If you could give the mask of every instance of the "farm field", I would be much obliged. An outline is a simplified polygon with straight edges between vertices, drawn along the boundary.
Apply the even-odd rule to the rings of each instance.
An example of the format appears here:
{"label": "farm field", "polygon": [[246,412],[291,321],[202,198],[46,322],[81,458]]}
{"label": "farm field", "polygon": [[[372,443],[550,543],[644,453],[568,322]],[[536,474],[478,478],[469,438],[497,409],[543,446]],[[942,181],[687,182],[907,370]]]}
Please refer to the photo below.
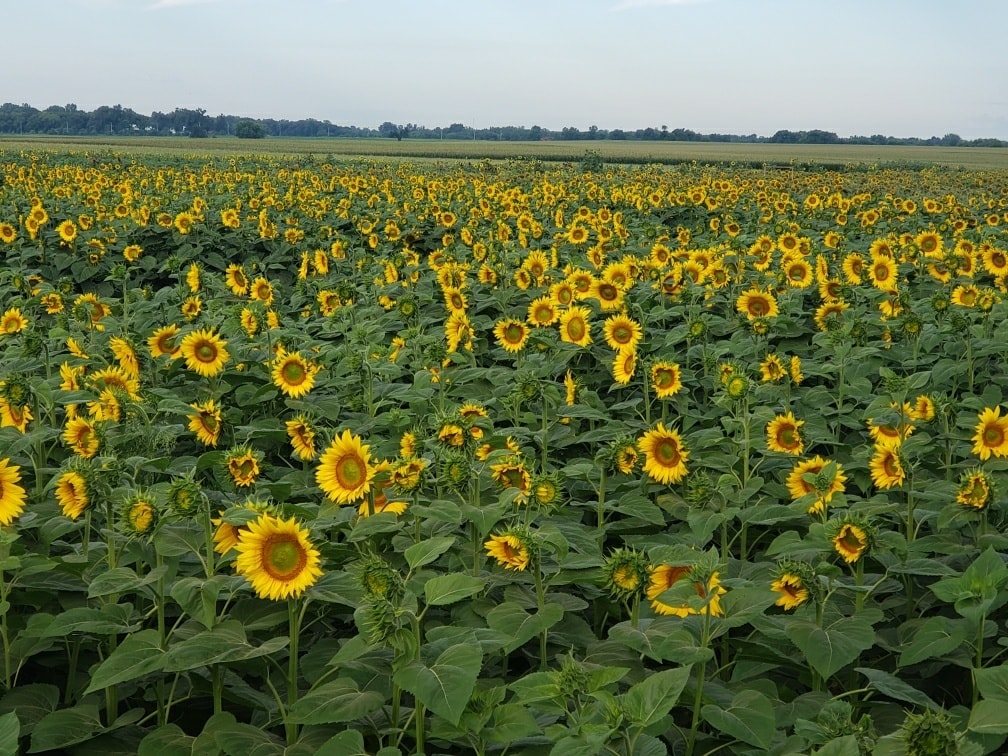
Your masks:
{"label": "farm field", "polygon": [[824,754],[999,754],[1008,735],[1007,414],[1008,170],[998,149],[772,148],[778,145],[502,144],[375,142],[372,156],[356,141],[127,140],[0,141],[0,752],[95,754]]}
{"label": "farm field", "polygon": [[989,147],[945,147],[894,145],[803,145],[727,143],[663,142],[604,140],[517,142],[405,139],[347,139],[269,138],[258,140],[232,138],[192,139],[185,137],[17,137],[0,136],[0,147],[9,150],[79,151],[95,154],[132,154],[188,156],[255,153],[281,156],[308,155],[320,160],[326,156],[406,158],[410,159],[529,160],[580,162],[589,153],[597,153],[605,162],[638,164],[657,163],[734,163],[746,166],[807,169],[825,165],[833,169],[882,167],[919,169],[935,166],[980,170],[1008,170],[1008,149]]}

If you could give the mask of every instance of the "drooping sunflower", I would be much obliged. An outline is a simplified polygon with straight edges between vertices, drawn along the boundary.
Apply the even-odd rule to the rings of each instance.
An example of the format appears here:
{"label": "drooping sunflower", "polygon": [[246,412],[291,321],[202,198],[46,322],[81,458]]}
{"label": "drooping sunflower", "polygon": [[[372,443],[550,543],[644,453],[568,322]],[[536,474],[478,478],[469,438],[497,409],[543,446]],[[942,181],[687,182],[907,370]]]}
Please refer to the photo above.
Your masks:
{"label": "drooping sunflower", "polygon": [[491,465],[491,476],[504,490],[514,489],[518,492],[513,501],[517,504],[526,503],[531,487],[531,476],[519,455],[512,455],[499,462]]}
{"label": "drooping sunflower", "polygon": [[235,570],[247,580],[260,598],[279,601],[291,597],[296,598],[313,585],[322,575],[320,554],[311,542],[310,533],[293,518],[286,521],[265,512],[248,524],[247,528],[241,535],[235,548],[238,553],[235,562]]}
{"label": "drooping sunflower", "polygon": [[230,356],[226,349],[227,342],[209,330],[196,330],[184,335],[180,345],[181,355],[185,358],[187,367],[201,376],[206,377],[213,377],[220,373],[224,368]]}
{"label": "drooping sunflower", "polygon": [[787,375],[781,358],[775,353],[769,353],[760,364],[761,382],[777,382],[783,379]]}
{"label": "drooping sunflower", "polygon": [[274,384],[286,395],[293,398],[300,398],[309,393],[313,387],[315,377],[321,368],[313,362],[302,357],[299,352],[287,352],[281,345],[277,350],[273,364],[271,375]]}
{"label": "drooping sunflower", "polygon": [[28,321],[23,315],[20,309],[15,307],[6,310],[0,318],[0,335],[11,335],[20,332],[28,326]]}
{"label": "drooping sunflower", "polygon": [[623,314],[617,314],[606,319],[603,324],[603,329],[606,342],[613,350],[634,350],[643,338],[643,329],[637,321]]}
{"label": "drooping sunflower", "polygon": [[221,408],[212,398],[205,402],[190,404],[195,413],[188,416],[189,422],[189,430],[196,434],[198,441],[204,445],[213,447],[217,445],[221,428]]}
{"label": "drooping sunflower", "polygon": [[559,328],[561,340],[581,347],[585,347],[592,343],[591,332],[591,323],[589,319],[591,312],[590,308],[579,306],[568,308],[560,317]]}
{"label": "drooping sunflower", "polygon": [[304,415],[299,415],[293,419],[286,421],[285,426],[295,456],[304,461],[313,460],[317,455],[315,440],[315,431],[312,425]]}
{"label": "drooping sunflower", "polygon": [[851,523],[844,523],[833,540],[834,547],[837,552],[847,563],[852,564],[858,561],[868,548],[869,540],[866,531],[858,525]]}
{"label": "drooping sunflower", "polygon": [[9,464],[9,458],[0,460],[0,525],[10,525],[23,512],[26,499],[26,493],[24,488],[18,484],[21,480],[20,467]]}
{"label": "drooping sunflower", "polygon": [[528,567],[531,557],[529,548],[520,534],[513,532],[506,532],[501,534],[493,534],[484,544],[488,556],[496,559],[498,564],[509,570],[522,571]]}
{"label": "drooping sunflower", "polygon": [[791,610],[808,600],[810,594],[801,577],[789,572],[783,572],[771,585],[771,590],[780,595],[774,603],[786,610]]}
{"label": "drooping sunflower", "polygon": [[147,340],[147,344],[151,355],[155,358],[166,356],[173,360],[180,356],[180,345],[177,338],[181,330],[177,325],[172,324],[156,329],[154,332]]}
{"label": "drooping sunflower", "polygon": [[458,352],[460,348],[470,352],[473,351],[473,338],[474,332],[470,320],[465,312],[451,312],[445,322],[444,327],[448,353]]}
{"label": "drooping sunflower", "polygon": [[[831,462],[818,455],[811,459],[799,462],[788,475],[786,485],[794,501],[809,494],[816,493],[816,498],[808,509],[809,514],[823,512],[835,493],[843,493],[846,480],[842,467],[838,464],[833,463],[834,471],[830,477],[824,477],[824,470]],[[807,482],[806,477],[813,477],[813,482]]]}
{"label": "drooping sunflower", "polygon": [[63,442],[77,455],[85,459],[95,456],[101,443],[94,424],[85,418],[76,417],[68,420],[62,435]]}
{"label": "drooping sunflower", "polygon": [[[12,427],[16,429],[21,433],[26,433],[28,424],[34,417],[29,404],[12,404],[6,399],[0,396],[0,427]],[[0,382],[0,388],[4,385]]]}
{"label": "drooping sunflower", "polygon": [[739,295],[736,301],[736,308],[739,313],[746,315],[747,319],[752,320],[759,318],[773,317],[779,314],[779,308],[775,297],[769,292],[754,288],[750,288]]}
{"label": "drooping sunflower", "polygon": [[905,478],[905,472],[900,457],[898,448],[889,448],[876,445],[874,453],[869,465],[872,478],[876,486],[883,489],[894,487],[902,484]]}
{"label": "drooping sunflower", "polygon": [[362,443],[362,439],[345,429],[341,436],[334,438],[319,460],[319,465],[316,471],[316,482],[329,499],[339,504],[353,503],[364,497],[370,489],[376,471],[370,463],[369,446]]}
{"label": "drooping sunflower", "polygon": [[[660,596],[684,578],[691,579],[692,568],[688,566],[659,565],[651,569],[647,594],[653,610],[658,615],[685,617],[699,612],[689,604],[671,605],[660,600]],[[726,591],[721,585],[718,573],[714,572],[705,580],[692,581],[694,589],[699,597],[707,601],[705,611],[712,616],[722,616],[723,612],[720,603],[720,596]]]}
{"label": "drooping sunflower", "polygon": [[1008,456],[1008,416],[1000,417],[1001,407],[997,406],[992,408],[984,408],[978,416],[978,422],[975,428],[975,434],[971,439],[975,442],[971,452],[976,455],[983,461],[989,459],[992,454],[997,457],[1003,457]]}
{"label": "drooping sunflower", "polygon": [[962,473],[956,495],[956,502],[961,505],[979,510],[986,508],[991,502],[994,486],[991,478],[985,471],[978,469],[973,469]]}
{"label": "drooping sunflower", "polygon": [[240,446],[228,451],[226,458],[226,468],[236,486],[240,488],[252,486],[260,474],[260,455],[248,446]]}
{"label": "drooping sunflower", "polygon": [[784,415],[779,415],[769,422],[766,429],[767,445],[771,451],[796,455],[801,454],[804,446],[799,430],[805,421],[795,419],[793,413],[789,411]]}
{"label": "drooping sunflower", "polygon": [[109,347],[119,364],[120,368],[134,379],[139,379],[140,366],[136,353],[132,345],[127,339],[119,337],[112,337],[109,341]]}
{"label": "drooping sunflower", "polygon": [[183,302],[181,308],[181,312],[186,319],[190,321],[196,318],[202,310],[202,301],[199,295],[194,295],[186,298]]}
{"label": "drooping sunflower", "polygon": [[666,429],[660,421],[654,428],[646,432],[638,441],[637,446],[645,456],[644,471],[655,481],[665,484],[676,483],[688,473],[686,465],[689,453],[676,429]]}
{"label": "drooping sunflower", "polygon": [[185,280],[190,291],[195,294],[200,290],[200,276],[201,272],[198,263],[193,262],[189,267],[187,271]]}
{"label": "drooping sunflower", "polygon": [[518,353],[523,349],[527,341],[529,334],[529,328],[524,322],[514,319],[505,319],[498,322],[494,328],[494,334],[499,345],[506,351],[510,353]]}
{"label": "drooping sunflower", "polygon": [[70,470],[61,475],[57,482],[56,489],[56,497],[64,516],[74,520],[78,519],[83,513],[90,503],[86,482],[83,476],[76,471]]}
{"label": "drooping sunflower", "polygon": [[682,389],[681,370],[679,364],[663,361],[653,363],[650,370],[651,385],[654,390],[656,398],[665,399],[675,395]]}

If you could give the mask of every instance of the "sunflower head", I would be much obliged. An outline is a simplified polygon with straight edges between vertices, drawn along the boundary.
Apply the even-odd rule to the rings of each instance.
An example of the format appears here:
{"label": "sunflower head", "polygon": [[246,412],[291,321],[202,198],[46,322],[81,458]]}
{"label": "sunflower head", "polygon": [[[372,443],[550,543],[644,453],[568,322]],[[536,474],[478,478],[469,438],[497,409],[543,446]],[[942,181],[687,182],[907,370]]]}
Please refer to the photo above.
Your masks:
{"label": "sunflower head", "polygon": [[877,529],[864,517],[848,512],[845,516],[832,522],[828,527],[827,532],[837,554],[849,564],[853,565],[872,550],[875,544]]}
{"label": "sunflower head", "polygon": [[540,474],[533,476],[531,483],[532,496],[539,507],[549,509],[554,509],[562,502],[564,497],[560,473],[554,472],[547,474]]}
{"label": "sunflower head", "polygon": [[247,528],[240,535],[235,548],[238,553],[235,563],[236,572],[246,578],[259,597],[264,599],[279,600],[298,597],[322,576],[320,555],[311,542],[309,531],[294,519],[284,520],[267,512],[248,523]]}
{"label": "sunflower head", "polygon": [[120,512],[119,524],[126,532],[133,536],[151,536],[156,528],[159,517],[159,507],[153,496],[148,492],[136,491],[123,501]]}
{"label": "sunflower head", "polygon": [[169,487],[167,495],[167,503],[170,512],[179,517],[193,517],[207,501],[199,484],[191,474],[185,477],[175,479]]}
{"label": "sunflower head", "polygon": [[948,713],[944,710],[925,709],[920,715],[908,712],[900,730],[900,735],[905,743],[907,756],[935,756],[959,753],[959,734]]}
{"label": "sunflower head", "polygon": [[785,611],[793,609],[811,599],[816,602],[822,598],[822,590],[813,568],[809,563],[791,560],[781,560],[772,573],[771,590],[779,595],[774,605],[781,606]]}
{"label": "sunflower head", "polygon": [[399,600],[404,594],[405,586],[401,573],[377,554],[369,554],[363,558],[357,567],[357,575],[359,583],[369,598],[375,598],[394,602]]}
{"label": "sunflower head", "polygon": [[603,570],[603,584],[613,598],[620,600],[628,600],[636,596],[643,597],[647,591],[649,576],[649,564],[646,555],[631,547],[621,547],[607,556]]}
{"label": "sunflower head", "polygon": [[488,556],[494,558],[498,564],[508,570],[523,571],[531,565],[535,565],[539,557],[540,546],[539,539],[526,525],[515,525],[503,531],[491,535],[484,545]]}

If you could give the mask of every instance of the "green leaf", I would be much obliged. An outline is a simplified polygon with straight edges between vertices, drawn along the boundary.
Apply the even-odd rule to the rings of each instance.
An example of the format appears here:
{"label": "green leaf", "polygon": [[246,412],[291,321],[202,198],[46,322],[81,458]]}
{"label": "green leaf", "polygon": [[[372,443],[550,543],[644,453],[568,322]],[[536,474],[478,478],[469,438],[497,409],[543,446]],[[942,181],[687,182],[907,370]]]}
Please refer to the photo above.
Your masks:
{"label": "green leaf", "polygon": [[975,681],[981,696],[985,699],[999,700],[1008,702],[1008,664],[1003,664],[997,667],[983,668],[974,670]]}
{"label": "green leaf", "polygon": [[622,697],[626,714],[634,724],[642,728],[647,728],[661,720],[675,705],[690,675],[692,666],[666,670],[648,676],[642,681],[632,686]]}
{"label": "green leaf", "polygon": [[776,724],[773,704],[767,696],[757,690],[744,690],[734,697],[729,708],[725,709],[713,704],[704,705],[701,710],[702,716],[711,726],[731,737],[762,749],[768,749],[776,731]]}
{"label": "green leaf", "polygon": [[130,634],[93,672],[91,682],[84,695],[112,686],[140,678],[152,672],[161,670],[165,660],[165,653],[160,647],[160,640],[157,630],[149,629]]}
{"label": "green leaf", "polygon": [[541,729],[528,707],[523,703],[502,704],[494,709],[492,723],[482,732],[482,736],[487,745],[508,745],[520,739],[531,737],[540,733]]}
{"label": "green leaf", "polygon": [[88,586],[88,597],[92,598],[135,591],[139,588],[155,582],[167,573],[167,566],[162,566],[143,576],[139,576],[135,571],[127,567],[120,567],[105,571],[96,576]]}
{"label": "green leaf", "polygon": [[20,724],[17,716],[13,711],[0,716],[0,753],[5,754],[16,754],[18,751],[18,742],[20,735]]}
{"label": "green leaf", "polygon": [[610,630],[610,639],[657,661],[673,661],[682,665],[697,663],[712,659],[715,653],[709,648],[697,646],[696,640],[692,634],[673,621],[673,618],[662,617],[651,620],[641,620],[635,629],[629,622],[619,623]]}
{"label": "green leaf", "polygon": [[821,748],[813,752],[814,756],[860,756],[861,752],[856,738],[853,734],[833,739]]}
{"label": "green leaf", "polygon": [[15,687],[0,699],[0,714],[16,712],[24,736],[30,734],[35,725],[47,715],[56,710],[59,704],[60,696],[60,691],[58,687],[46,684],[30,684],[22,686]]}
{"label": "green leaf", "polygon": [[52,712],[39,721],[32,732],[30,753],[60,749],[88,740],[103,730],[98,707],[94,705],[81,705],[72,708],[56,710]]}
{"label": "green leaf", "polygon": [[415,544],[406,549],[403,554],[411,571],[434,561],[454,545],[456,538],[446,536],[428,539]]}
{"label": "green leaf", "polygon": [[182,641],[175,643],[168,649],[162,669],[167,672],[180,672],[221,663],[241,661],[271,654],[285,647],[289,642],[289,637],[280,635],[270,638],[261,645],[255,646],[248,642],[244,627],[236,620],[227,620],[222,623]]}
{"label": "green leaf", "polygon": [[429,668],[420,661],[414,661],[394,674],[394,682],[414,696],[429,709],[457,727],[474,688],[482,664],[482,653],[476,637],[472,636],[471,641],[452,646],[445,650]]}
{"label": "green leaf", "polygon": [[151,732],[143,738],[138,747],[137,756],[193,756],[196,738],[185,734],[181,728],[174,724],[168,724]]}
{"label": "green leaf", "polygon": [[233,723],[219,729],[215,733],[215,740],[218,746],[229,756],[281,756],[285,749],[281,742],[267,733],[261,728],[241,723]]}
{"label": "green leaf", "polygon": [[367,756],[368,752],[364,748],[363,736],[356,730],[346,730],[331,738],[321,745],[316,752],[316,756]]}
{"label": "green leaf", "polygon": [[361,692],[355,682],[345,679],[338,679],[323,685],[300,698],[288,713],[288,720],[297,724],[314,725],[342,723],[358,719],[382,707],[385,697],[374,691]]}
{"label": "green leaf", "polygon": [[460,574],[452,574],[431,578],[424,585],[425,603],[430,606],[445,605],[451,604],[473,595],[483,589],[486,583],[486,579]]}
{"label": "green leaf", "polygon": [[790,639],[802,652],[811,666],[824,678],[828,678],[858,657],[860,652],[872,647],[874,643],[874,631],[871,624],[866,617],[867,611],[852,617],[840,617],[820,629],[814,622],[797,619],[790,621],[785,627],[785,632]]}
{"label": "green leaf", "polygon": [[562,619],[564,612],[562,607],[555,603],[547,603],[541,610],[534,614],[529,613],[514,602],[506,602],[494,607],[486,616],[487,623],[490,628],[506,634],[510,639],[504,649],[505,653],[509,653],[520,647],[529,640],[558,622]]}
{"label": "green leaf", "polygon": [[909,645],[901,651],[897,665],[903,667],[940,657],[961,647],[967,636],[967,630],[963,621],[940,616],[935,616],[924,621],[918,629]]}
{"label": "green leaf", "polygon": [[129,620],[134,607],[129,604],[104,605],[100,608],[86,607],[77,607],[63,612],[52,619],[39,634],[39,637],[61,637],[74,632],[81,632],[107,635],[130,632],[137,627]]}
{"label": "green leaf", "polygon": [[179,579],[172,585],[169,595],[188,614],[205,627],[209,628],[214,626],[217,614],[217,602],[222,586],[221,576],[215,576],[210,579],[187,577]]}
{"label": "green leaf", "polygon": [[978,701],[971,712],[968,727],[968,731],[984,734],[1008,734],[1008,708],[1002,700],[985,700]]}
{"label": "green leaf", "polygon": [[361,604],[362,593],[357,577],[348,572],[334,570],[325,573],[307,592],[307,596],[314,600],[339,604],[355,608]]}
{"label": "green leaf", "polygon": [[912,703],[920,706],[937,710],[939,706],[925,694],[904,681],[885,671],[862,667],[858,667],[854,669],[863,675],[869,680],[870,686],[885,695],[896,700]]}

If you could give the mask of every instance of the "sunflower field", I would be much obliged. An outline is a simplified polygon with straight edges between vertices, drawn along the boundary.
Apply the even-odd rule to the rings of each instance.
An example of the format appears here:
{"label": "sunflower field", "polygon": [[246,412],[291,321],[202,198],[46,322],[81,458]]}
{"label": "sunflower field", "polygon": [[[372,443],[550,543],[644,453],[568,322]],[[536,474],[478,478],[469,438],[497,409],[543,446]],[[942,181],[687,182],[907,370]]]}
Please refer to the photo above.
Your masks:
{"label": "sunflower field", "polygon": [[131,754],[623,754],[981,754],[1002,752],[1008,732],[1008,409],[1008,173],[949,169],[778,170],[695,164],[623,168],[520,160],[432,163],[246,155],[163,156],[57,151],[0,152],[0,675],[0,753]]}

